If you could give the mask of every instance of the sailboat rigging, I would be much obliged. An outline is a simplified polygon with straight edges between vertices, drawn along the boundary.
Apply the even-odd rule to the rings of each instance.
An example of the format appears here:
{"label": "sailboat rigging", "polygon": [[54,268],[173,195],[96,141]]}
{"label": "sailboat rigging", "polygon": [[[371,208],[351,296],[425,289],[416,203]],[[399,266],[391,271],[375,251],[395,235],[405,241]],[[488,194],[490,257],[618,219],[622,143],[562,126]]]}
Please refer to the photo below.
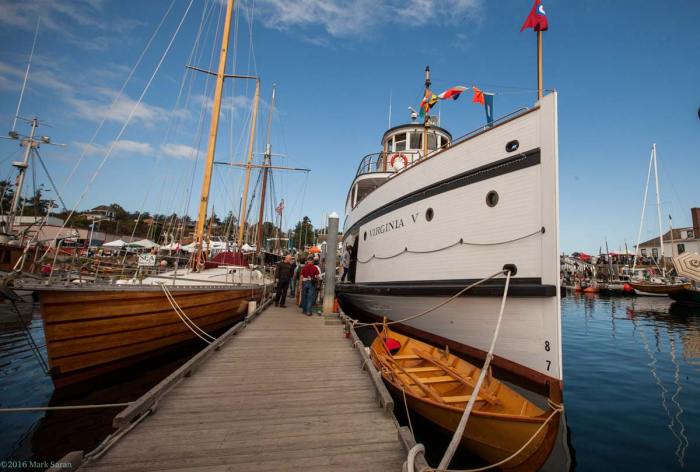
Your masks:
{"label": "sailboat rigging", "polygon": [[177,315],[183,312],[198,331],[210,335],[243,318],[250,300],[260,301],[272,280],[263,273],[264,269],[242,265],[243,257],[235,258],[237,265],[223,259],[205,264],[203,251],[206,238],[205,230],[215,156],[224,78],[256,79],[256,97],[254,105],[249,158],[252,154],[257,104],[260,84],[259,78],[226,74],[226,64],[234,1],[228,0],[214,93],[209,137],[194,238],[196,257],[192,267],[174,270],[141,278],[115,280],[95,279],[93,283],[74,284],[57,281],[41,284],[25,282],[21,285],[36,291],[41,303],[51,375],[57,385],[77,382],[125,366],[161,351],[195,339],[192,326]]}

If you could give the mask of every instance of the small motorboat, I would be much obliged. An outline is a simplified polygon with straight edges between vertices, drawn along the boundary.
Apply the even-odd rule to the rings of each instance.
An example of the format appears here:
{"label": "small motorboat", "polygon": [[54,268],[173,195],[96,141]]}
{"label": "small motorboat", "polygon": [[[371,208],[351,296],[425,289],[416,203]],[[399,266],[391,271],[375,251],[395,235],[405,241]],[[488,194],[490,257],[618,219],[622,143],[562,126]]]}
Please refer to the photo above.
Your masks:
{"label": "small motorboat", "polygon": [[[405,394],[406,403],[410,409],[447,431],[454,432],[472,395],[481,370],[468,362],[450,353],[448,348],[440,349],[390,330],[385,326],[371,345],[372,360],[391,390],[400,397]],[[489,463],[494,464],[507,459],[519,450],[533,437],[532,441],[519,453],[499,467],[508,470],[539,470],[549,455],[559,426],[560,411],[552,408],[542,409],[492,376],[490,369],[480,389],[461,441],[463,446]]]}

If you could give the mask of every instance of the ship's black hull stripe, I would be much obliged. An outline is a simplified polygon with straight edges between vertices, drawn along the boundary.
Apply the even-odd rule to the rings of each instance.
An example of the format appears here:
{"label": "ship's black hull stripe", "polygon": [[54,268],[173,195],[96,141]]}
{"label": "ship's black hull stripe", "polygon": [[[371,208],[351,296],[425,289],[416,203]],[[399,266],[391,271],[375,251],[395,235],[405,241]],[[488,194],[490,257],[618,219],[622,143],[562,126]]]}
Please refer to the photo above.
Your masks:
{"label": "ship's black hull stripe", "polygon": [[490,163],[447,178],[403,196],[374,210],[354,223],[352,227],[345,231],[345,234],[350,234],[366,223],[391,212],[430,197],[455,189],[540,164],[540,148],[526,152]]}
{"label": "ship's black hull stripe", "polygon": [[[452,296],[467,286],[478,281],[480,279],[466,279],[460,280],[410,281],[401,281],[365,283],[339,283],[336,287],[336,295],[349,294],[393,296]],[[557,286],[542,284],[540,278],[519,278],[511,280],[508,295],[515,297],[551,297],[556,296]],[[474,287],[461,296],[467,297],[472,296],[494,297],[503,295],[504,285],[504,280],[493,280],[486,284]]]}

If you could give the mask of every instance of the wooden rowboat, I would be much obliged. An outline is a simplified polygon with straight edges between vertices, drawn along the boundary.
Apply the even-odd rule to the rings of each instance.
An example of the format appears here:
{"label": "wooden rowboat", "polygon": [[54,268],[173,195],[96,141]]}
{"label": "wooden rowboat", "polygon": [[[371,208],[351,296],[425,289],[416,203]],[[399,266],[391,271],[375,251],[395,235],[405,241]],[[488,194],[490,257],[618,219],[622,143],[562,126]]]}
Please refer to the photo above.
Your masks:
{"label": "wooden rowboat", "polygon": [[[409,409],[447,431],[454,432],[472,394],[481,370],[473,365],[449,353],[449,349],[442,350],[385,328],[371,345],[372,360],[391,390],[401,398],[404,392]],[[558,427],[560,413],[551,409],[543,410],[492,376],[489,371],[480,390],[461,442],[463,446],[489,463],[494,464],[504,460],[518,451],[534,436],[533,441],[518,454],[502,465],[501,469],[514,470],[539,470],[551,452]],[[393,345],[400,346],[398,350],[392,349]]]}
{"label": "wooden rowboat", "polygon": [[[177,315],[160,286],[108,287],[93,286],[42,288],[38,291],[44,327],[50,369],[55,385],[60,386],[85,380],[128,365],[180,344],[192,341],[202,343]],[[241,320],[247,312],[248,299],[260,301],[263,286],[251,287],[211,286],[171,287],[170,292],[178,305],[198,327],[210,334]]]}
{"label": "wooden rowboat", "polygon": [[663,283],[655,282],[633,281],[628,284],[635,290],[638,295],[663,296],[682,292],[691,288],[693,286],[688,283]]}

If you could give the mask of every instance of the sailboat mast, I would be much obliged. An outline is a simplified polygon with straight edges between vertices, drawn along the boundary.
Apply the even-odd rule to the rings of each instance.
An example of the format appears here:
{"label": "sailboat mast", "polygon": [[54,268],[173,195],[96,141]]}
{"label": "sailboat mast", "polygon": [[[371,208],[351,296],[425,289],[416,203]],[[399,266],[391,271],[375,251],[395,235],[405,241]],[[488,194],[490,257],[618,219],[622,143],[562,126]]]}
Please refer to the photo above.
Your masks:
{"label": "sailboat mast", "polygon": [[655,145],[653,146],[650,158],[645,188],[639,228],[638,233],[637,243],[635,247],[635,255],[633,261],[632,271],[634,272],[640,250],[639,245],[641,241],[641,235],[644,219],[645,212],[648,193],[649,183],[654,156]]}
{"label": "sailboat mast", "polygon": [[207,152],[207,157],[204,172],[199,210],[195,232],[195,241],[197,244],[197,263],[201,260],[203,244],[203,236],[208,204],[217,138],[219,120],[224,81],[228,47],[230,35],[231,23],[233,12],[234,0],[228,0],[218,69],[216,79],[214,98]]}
{"label": "sailboat mast", "polygon": [[272,94],[268,116],[266,144],[263,162],[263,169],[262,186],[258,222],[256,250],[259,254],[262,250],[263,223],[264,217],[264,211],[268,173],[270,169],[271,161],[271,147],[270,140],[271,134],[272,116],[274,108],[276,88],[273,84]]}
{"label": "sailboat mast", "polygon": [[247,197],[249,186],[250,174],[252,166],[253,150],[254,141],[260,90],[260,80],[256,78],[256,86],[253,107],[249,146],[245,177],[244,190],[241,203],[241,211],[239,225],[239,230],[238,247],[241,248],[244,242],[245,228],[247,205]]}
{"label": "sailboat mast", "polygon": [[658,177],[657,161],[656,148],[655,142],[652,146],[652,150],[654,170],[655,179],[656,195],[657,212],[659,229],[660,247],[660,253],[659,260],[662,264],[662,275],[665,276],[664,246],[663,232],[662,225],[660,202],[659,182]]}
{"label": "sailboat mast", "polygon": [[12,231],[17,210],[20,201],[24,183],[26,171],[29,165],[29,160],[32,150],[39,145],[34,139],[35,133],[38,126],[38,118],[33,118],[31,122],[31,131],[29,137],[21,141],[21,145],[25,147],[24,157],[22,162],[13,163],[13,165],[18,168],[18,177],[17,175],[15,190],[8,217],[6,232],[10,234]]}

